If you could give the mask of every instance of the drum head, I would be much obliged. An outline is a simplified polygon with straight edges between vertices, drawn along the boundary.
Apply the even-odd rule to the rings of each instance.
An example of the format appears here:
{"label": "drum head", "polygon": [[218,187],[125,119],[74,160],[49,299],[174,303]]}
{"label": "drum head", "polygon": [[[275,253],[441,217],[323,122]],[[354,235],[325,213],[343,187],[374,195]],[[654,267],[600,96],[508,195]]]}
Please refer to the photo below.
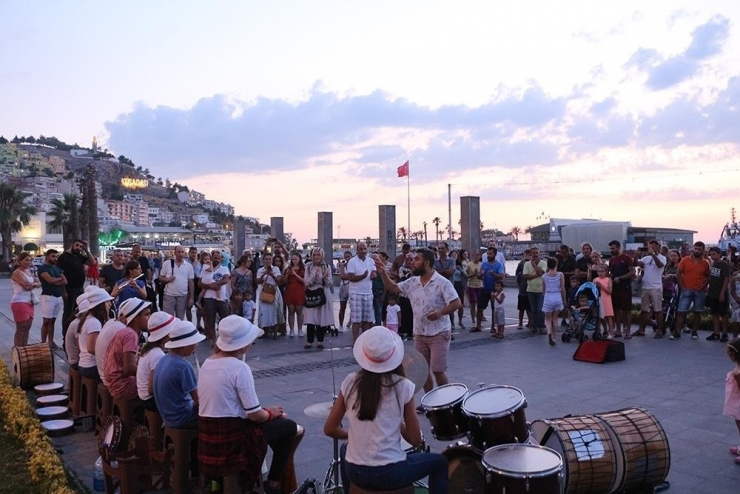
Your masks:
{"label": "drum head", "polygon": [[61,435],[70,432],[74,429],[74,423],[72,420],[64,419],[54,420],[42,421],[41,424],[46,430],[48,435],[53,436]]}
{"label": "drum head", "polygon": [[490,386],[473,392],[465,398],[462,407],[466,415],[476,417],[497,417],[506,415],[520,407],[525,401],[524,394],[517,388],[509,386]]}
{"label": "drum head", "polygon": [[481,493],[486,492],[485,470],[481,461],[481,454],[468,445],[452,446],[441,453],[448,459],[449,493]]}
{"label": "drum head", "polygon": [[38,393],[48,393],[52,391],[58,391],[63,389],[63,384],[59,383],[46,383],[44,384],[39,384],[34,386],[34,390]]}
{"label": "drum head", "polygon": [[562,469],[562,457],[552,449],[541,446],[526,444],[507,444],[493,447],[489,449],[483,454],[482,461],[485,468],[490,471],[504,474],[510,477],[533,477],[549,475]]}
{"label": "drum head", "polygon": [[68,411],[68,407],[60,406],[51,406],[47,407],[39,408],[35,411],[40,418],[56,416],[61,416],[65,415]]}
{"label": "drum head", "polygon": [[423,396],[421,402],[421,406],[428,410],[433,410],[438,408],[447,406],[461,400],[465,396],[469,389],[463,384],[453,383],[451,384],[444,385],[430,391]]}
{"label": "drum head", "polygon": [[47,395],[38,397],[36,401],[40,405],[49,405],[59,403],[63,403],[68,402],[69,398],[67,395],[54,394],[52,395]]}

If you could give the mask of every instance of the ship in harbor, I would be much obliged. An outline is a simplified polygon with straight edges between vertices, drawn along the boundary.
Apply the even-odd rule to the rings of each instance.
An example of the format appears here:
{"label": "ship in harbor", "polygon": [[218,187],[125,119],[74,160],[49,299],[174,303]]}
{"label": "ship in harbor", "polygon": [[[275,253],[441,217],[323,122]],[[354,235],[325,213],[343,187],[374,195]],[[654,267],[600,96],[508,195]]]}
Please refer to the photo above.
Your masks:
{"label": "ship in harbor", "polygon": [[730,221],[724,226],[720,235],[717,245],[722,252],[727,252],[729,246],[731,245],[737,248],[740,246],[740,224],[738,224],[736,217],[736,211],[734,207],[731,210],[731,214]]}

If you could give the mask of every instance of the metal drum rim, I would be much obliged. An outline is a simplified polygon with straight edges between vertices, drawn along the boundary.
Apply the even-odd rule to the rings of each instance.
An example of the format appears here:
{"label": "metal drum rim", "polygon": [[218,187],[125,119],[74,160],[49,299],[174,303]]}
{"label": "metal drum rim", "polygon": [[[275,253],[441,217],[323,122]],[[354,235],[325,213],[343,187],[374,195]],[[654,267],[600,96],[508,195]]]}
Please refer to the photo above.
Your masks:
{"label": "metal drum rim", "polygon": [[[483,419],[504,417],[521,408],[526,402],[526,398],[523,392],[518,387],[507,385],[490,385],[469,393],[463,401],[462,409],[466,416],[473,418]],[[466,401],[475,394],[493,388],[507,388],[517,390],[521,395],[521,400],[515,405],[505,410],[492,413],[488,413],[484,414],[472,412],[465,408],[465,401]]]}
{"label": "metal drum rim", "polygon": [[[454,406],[459,403],[463,401],[470,394],[469,390],[465,384],[459,383],[449,383],[433,389],[426,393],[420,400],[420,404],[425,411],[431,411],[442,410]],[[425,405],[423,400],[431,393],[437,392],[440,389],[447,387],[451,387],[454,386],[462,386],[466,391],[458,398],[450,402],[446,403],[442,405],[435,406]]]}
{"label": "metal drum rim", "polygon": [[[513,478],[539,478],[546,477],[558,472],[562,475],[564,468],[564,464],[562,456],[556,451],[545,446],[531,444],[517,443],[499,445],[488,448],[481,456],[481,462],[487,471],[507,476]],[[543,470],[535,472],[530,472],[512,471],[493,467],[485,461],[485,454],[492,449],[503,449],[512,446],[535,448],[552,453],[560,460],[560,465],[547,470]]]}

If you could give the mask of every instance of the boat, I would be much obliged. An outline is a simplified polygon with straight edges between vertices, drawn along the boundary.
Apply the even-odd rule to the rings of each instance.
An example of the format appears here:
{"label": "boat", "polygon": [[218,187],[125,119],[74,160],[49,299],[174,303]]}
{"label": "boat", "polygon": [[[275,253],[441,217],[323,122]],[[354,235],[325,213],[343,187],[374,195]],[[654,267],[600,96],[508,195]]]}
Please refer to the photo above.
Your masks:
{"label": "boat", "polygon": [[736,248],[740,247],[740,225],[737,221],[735,207],[731,208],[731,216],[730,221],[723,228],[718,241],[717,245],[722,252],[727,252],[729,246],[731,245]]}

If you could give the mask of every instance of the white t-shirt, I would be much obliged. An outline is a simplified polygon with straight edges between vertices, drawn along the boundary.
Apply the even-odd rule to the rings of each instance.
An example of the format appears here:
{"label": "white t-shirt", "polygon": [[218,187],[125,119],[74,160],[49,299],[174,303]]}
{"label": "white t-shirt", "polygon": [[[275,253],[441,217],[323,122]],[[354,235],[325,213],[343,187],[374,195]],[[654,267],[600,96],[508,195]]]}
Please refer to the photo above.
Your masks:
{"label": "white t-shirt", "polygon": [[[102,325],[99,320],[91,315],[88,315],[83,324],[78,338],[78,342],[80,350],[79,359],[79,367],[89,368],[96,367],[96,356],[88,352],[87,343],[89,336],[94,333],[98,333],[101,331]],[[96,346],[96,354],[97,352],[97,344]],[[102,370],[102,366],[98,368]]]}
{"label": "white t-shirt", "polygon": [[262,409],[259,402],[254,385],[254,380],[250,367],[239,359],[231,357],[210,357],[202,364],[198,378],[199,416],[214,418],[225,417],[234,417],[247,418],[248,414],[256,412]]}
{"label": "white t-shirt", "polygon": [[401,310],[400,306],[397,304],[395,305],[388,305],[386,309],[386,324],[398,324],[398,315]]}
{"label": "white t-shirt", "polygon": [[69,326],[65,338],[65,349],[67,356],[68,364],[78,364],[80,351],[78,337],[79,339],[78,331],[80,319],[75,317]]}
{"label": "white t-shirt", "polygon": [[446,331],[451,331],[450,317],[444,316],[434,321],[427,319],[427,314],[444,307],[459,297],[452,283],[435,271],[427,285],[422,286],[419,276],[414,276],[397,284],[401,293],[408,298],[412,306],[414,319],[413,324],[413,333],[430,337]]}
{"label": "white t-shirt", "polygon": [[357,256],[353,256],[347,264],[346,273],[350,274],[361,275],[366,271],[368,271],[368,275],[360,281],[349,283],[349,294],[361,294],[372,295],[372,283],[371,276],[372,272],[376,271],[375,262],[370,256],[366,256],[364,260],[361,259]]}
{"label": "white t-shirt", "polygon": [[[225,277],[231,275],[227,267],[220,265],[218,267],[214,268],[210,266],[208,267],[204,267],[201,273],[203,283],[208,284],[221,281]],[[204,294],[204,298],[215,299],[225,301],[227,298],[227,292],[226,292],[228,284],[224,284],[217,290],[207,289]]]}
{"label": "white t-shirt", "polygon": [[640,261],[644,266],[643,270],[642,285],[642,289],[662,289],[662,276],[664,268],[666,264],[666,258],[660,254],[656,256],[664,266],[662,267],[658,267],[652,256],[646,256],[640,259]]}
{"label": "white t-shirt", "polygon": [[405,405],[414,397],[414,385],[410,380],[397,376],[393,377],[400,382],[390,387],[384,387],[381,401],[374,420],[370,421],[362,421],[357,418],[357,411],[352,409],[357,395],[348,396],[348,391],[357,375],[356,371],[347,376],[342,383],[340,388],[345,400],[349,427],[349,433],[346,460],[354,465],[375,466],[380,466],[405,460],[406,454],[401,444],[401,425],[404,420],[403,411]]}
{"label": "white t-shirt", "polygon": [[[95,358],[97,367],[101,371],[104,369],[104,363],[106,352],[115,335],[120,331],[126,327],[126,325],[115,319],[111,319],[104,324],[97,338],[95,348]],[[103,372],[98,372],[104,385],[108,385]]]}
{"label": "white t-shirt", "polygon": [[157,364],[165,355],[164,351],[158,347],[154,347],[144,355],[140,357],[137,366],[136,380],[137,386],[137,391],[138,395],[141,400],[147,400],[153,397],[149,392],[148,387],[150,375],[155,368]]}
{"label": "white t-shirt", "polygon": [[175,280],[170,282],[166,283],[164,293],[170,296],[184,296],[188,294],[188,282],[194,278],[194,273],[193,268],[189,263],[184,261],[178,266],[174,260],[165,260],[158,275],[168,277],[172,276],[174,271]]}

